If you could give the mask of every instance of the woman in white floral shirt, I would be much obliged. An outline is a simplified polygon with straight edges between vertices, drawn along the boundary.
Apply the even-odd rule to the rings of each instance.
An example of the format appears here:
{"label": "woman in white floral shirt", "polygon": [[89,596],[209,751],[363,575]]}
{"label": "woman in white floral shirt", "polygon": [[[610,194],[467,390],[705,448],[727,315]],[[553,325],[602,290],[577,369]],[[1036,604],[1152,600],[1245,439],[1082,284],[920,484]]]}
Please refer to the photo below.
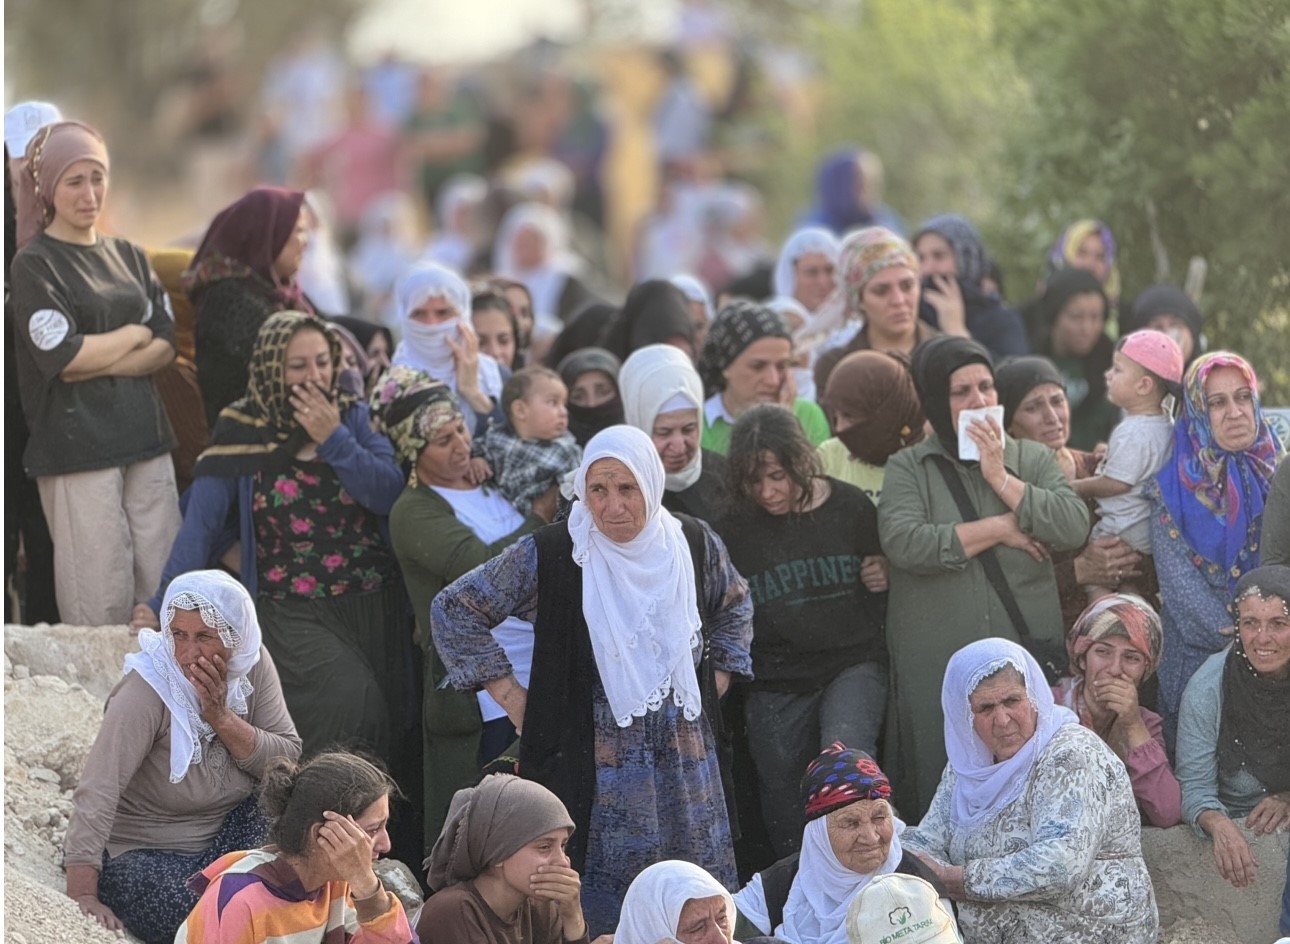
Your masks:
{"label": "woman in white floral shirt", "polygon": [[942,696],[949,763],[925,819],[902,838],[906,848],[924,858],[959,904],[959,921],[967,940],[997,944],[1146,944],[1157,939],[1158,915],[1151,882],[1141,851],[1139,818],[1126,768],[1097,735],[1081,726],[1073,712],[1056,705],[1039,666],[1023,647],[1001,638],[978,640],[955,653],[946,670]]}

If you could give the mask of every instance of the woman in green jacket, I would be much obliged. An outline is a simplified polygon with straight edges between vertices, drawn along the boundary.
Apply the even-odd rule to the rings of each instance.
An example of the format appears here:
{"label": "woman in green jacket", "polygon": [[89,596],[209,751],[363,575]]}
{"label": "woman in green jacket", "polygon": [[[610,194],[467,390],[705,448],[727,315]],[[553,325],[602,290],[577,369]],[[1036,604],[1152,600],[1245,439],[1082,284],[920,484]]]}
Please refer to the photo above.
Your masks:
{"label": "woman in green jacket", "polygon": [[[972,641],[997,635],[1024,643],[1042,662],[1063,652],[1064,631],[1050,552],[1079,548],[1088,533],[1088,511],[1064,478],[1050,449],[1038,443],[1011,439],[993,420],[974,420],[964,430],[981,455],[980,461],[960,461],[959,412],[998,405],[992,363],[986,349],[970,339],[943,335],[920,346],[912,362],[915,382],[934,435],[895,454],[888,462],[879,514],[880,540],[891,566],[887,637],[891,671],[885,769],[891,771],[900,809],[912,822],[928,808],[946,762],[941,707],[936,694],[951,654]],[[986,573],[992,557],[1002,575],[1002,596]],[[964,515],[950,483],[958,482],[973,511]]]}
{"label": "woman in green jacket", "polygon": [[[448,387],[413,368],[393,367],[379,382],[372,398],[373,415],[410,469],[408,484],[389,515],[391,539],[415,611],[418,638],[424,652],[423,728],[426,850],[440,834],[454,791],[476,781],[481,765],[514,741],[515,733],[503,710],[484,695],[461,693],[441,685],[447,673],[432,644],[429,621],[431,600],[446,585],[501,552],[520,537],[550,522],[556,507],[556,487],[534,501],[532,514],[522,516],[499,492],[478,483],[471,467],[471,432]],[[494,629],[514,663],[526,663],[523,653],[532,651],[532,626],[516,619]]]}

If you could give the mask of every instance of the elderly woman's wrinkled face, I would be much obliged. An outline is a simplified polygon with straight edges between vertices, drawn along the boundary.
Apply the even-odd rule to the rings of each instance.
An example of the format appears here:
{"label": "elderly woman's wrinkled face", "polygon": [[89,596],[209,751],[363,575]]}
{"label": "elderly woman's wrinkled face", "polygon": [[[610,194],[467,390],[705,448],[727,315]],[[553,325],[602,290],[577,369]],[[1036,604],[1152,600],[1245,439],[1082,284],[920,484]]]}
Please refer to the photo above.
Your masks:
{"label": "elderly woman's wrinkled face", "polygon": [[1286,678],[1290,673],[1290,613],[1285,600],[1275,594],[1264,597],[1251,593],[1240,600],[1237,610],[1237,627],[1246,656],[1250,664],[1260,675],[1276,678]]}
{"label": "elderly woman's wrinkled face", "polygon": [[1015,669],[1006,668],[981,682],[968,698],[975,733],[991,752],[996,763],[1006,761],[1015,755],[1035,733],[1038,713],[1028,697],[1023,677]]}
{"label": "elderly woman's wrinkled face", "polygon": [[677,924],[676,937],[678,944],[732,944],[734,919],[728,912],[725,896],[718,895],[700,899],[689,899],[683,907]]}
{"label": "elderly woman's wrinkled face", "polygon": [[422,450],[417,459],[415,472],[423,483],[444,487],[460,487],[465,483],[471,456],[471,434],[463,418],[458,418],[443,426]]}
{"label": "elderly woman's wrinkled face", "polygon": [[610,457],[593,462],[586,474],[586,502],[597,529],[617,544],[630,542],[643,530],[648,516],[644,494],[631,470],[621,461]]}
{"label": "elderly woman's wrinkled face", "polygon": [[998,405],[998,398],[991,369],[982,363],[972,363],[953,371],[950,376],[948,397],[952,424],[957,430],[958,416],[963,409],[976,409]]}
{"label": "elderly woman's wrinkled face", "polygon": [[830,845],[839,862],[851,871],[862,874],[872,874],[887,860],[894,831],[894,817],[888,801],[879,799],[858,801],[826,814],[826,821]]}
{"label": "elderly woman's wrinkled face", "polygon": [[651,432],[651,438],[663,462],[665,472],[672,474],[679,473],[689,465],[698,451],[701,434],[698,409],[682,409],[657,414]]}
{"label": "elderly woman's wrinkled face", "polygon": [[806,252],[793,261],[794,281],[794,298],[810,311],[814,311],[821,306],[833,291],[836,285],[835,264],[828,254],[821,252]]}
{"label": "elderly woman's wrinkled face", "polygon": [[1070,416],[1069,403],[1063,386],[1053,383],[1045,383],[1037,386],[1028,393],[1017,408],[1007,432],[1015,438],[1037,441],[1057,451],[1065,447],[1069,436]]}
{"label": "elderly woman's wrinkled face", "polygon": [[1097,682],[1106,679],[1121,679],[1132,683],[1135,687],[1140,684],[1147,671],[1149,664],[1147,656],[1124,636],[1107,636],[1093,643],[1084,655],[1084,679],[1086,687],[1094,691]]}
{"label": "elderly woman's wrinkled face", "polygon": [[435,296],[425,300],[409,313],[409,319],[420,324],[431,325],[443,324],[459,316],[458,311],[446,296]]}
{"label": "elderly woman's wrinkled face", "polygon": [[177,609],[170,625],[170,632],[173,637],[175,660],[187,676],[201,658],[213,668],[216,657],[227,664],[231,651],[223,642],[216,630],[205,623],[199,610]]}
{"label": "elderly woman's wrinkled face", "polygon": [[1216,444],[1222,449],[1229,452],[1241,452],[1252,447],[1257,437],[1258,429],[1255,419],[1254,392],[1241,370],[1235,367],[1224,366],[1212,369],[1204,381],[1204,393],[1210,424]]}
{"label": "elderly woman's wrinkled face", "polygon": [[1053,353],[1058,356],[1083,357],[1091,353],[1104,329],[1106,317],[1106,307],[1099,293],[1087,292],[1070,297],[1054,321],[1051,331],[1051,341]]}

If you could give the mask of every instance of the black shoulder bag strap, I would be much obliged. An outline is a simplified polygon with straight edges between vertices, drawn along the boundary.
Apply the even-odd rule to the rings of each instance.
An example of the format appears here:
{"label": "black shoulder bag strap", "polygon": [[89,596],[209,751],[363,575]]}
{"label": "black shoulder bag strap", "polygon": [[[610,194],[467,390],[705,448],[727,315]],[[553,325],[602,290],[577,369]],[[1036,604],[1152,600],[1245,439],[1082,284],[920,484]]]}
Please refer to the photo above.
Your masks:
{"label": "black shoulder bag strap", "polygon": [[[994,548],[992,547],[976,555],[983,567],[987,578],[1007,613],[1022,644],[1038,660],[1051,684],[1066,673],[1064,651],[1059,655],[1056,644],[1035,640],[1004,574]],[[963,483],[950,461],[939,455],[931,455],[931,459],[935,462],[957,506],[963,523],[978,521],[980,517]]]}

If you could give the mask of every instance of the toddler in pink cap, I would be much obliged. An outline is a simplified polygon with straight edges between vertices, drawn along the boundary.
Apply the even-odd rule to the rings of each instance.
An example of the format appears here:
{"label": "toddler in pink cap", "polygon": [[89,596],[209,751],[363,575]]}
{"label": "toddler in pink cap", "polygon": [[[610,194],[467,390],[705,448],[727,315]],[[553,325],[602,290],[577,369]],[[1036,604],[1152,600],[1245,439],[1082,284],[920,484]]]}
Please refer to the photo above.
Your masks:
{"label": "toddler in pink cap", "polygon": [[[1106,453],[1094,476],[1073,481],[1073,488],[1083,498],[1096,498],[1099,518],[1092,531],[1092,537],[1118,537],[1143,554],[1150,556],[1149,501],[1142,495],[1144,485],[1164,466],[1173,446],[1173,418],[1163,405],[1167,396],[1180,394],[1183,375],[1183,355],[1176,341],[1158,330],[1141,330],[1121,338],[1106,376],[1108,400],[1126,414],[1111,434]],[[1090,601],[1105,595],[1114,588],[1095,586],[1087,588]],[[1148,560],[1141,570],[1149,575],[1154,569]]]}

